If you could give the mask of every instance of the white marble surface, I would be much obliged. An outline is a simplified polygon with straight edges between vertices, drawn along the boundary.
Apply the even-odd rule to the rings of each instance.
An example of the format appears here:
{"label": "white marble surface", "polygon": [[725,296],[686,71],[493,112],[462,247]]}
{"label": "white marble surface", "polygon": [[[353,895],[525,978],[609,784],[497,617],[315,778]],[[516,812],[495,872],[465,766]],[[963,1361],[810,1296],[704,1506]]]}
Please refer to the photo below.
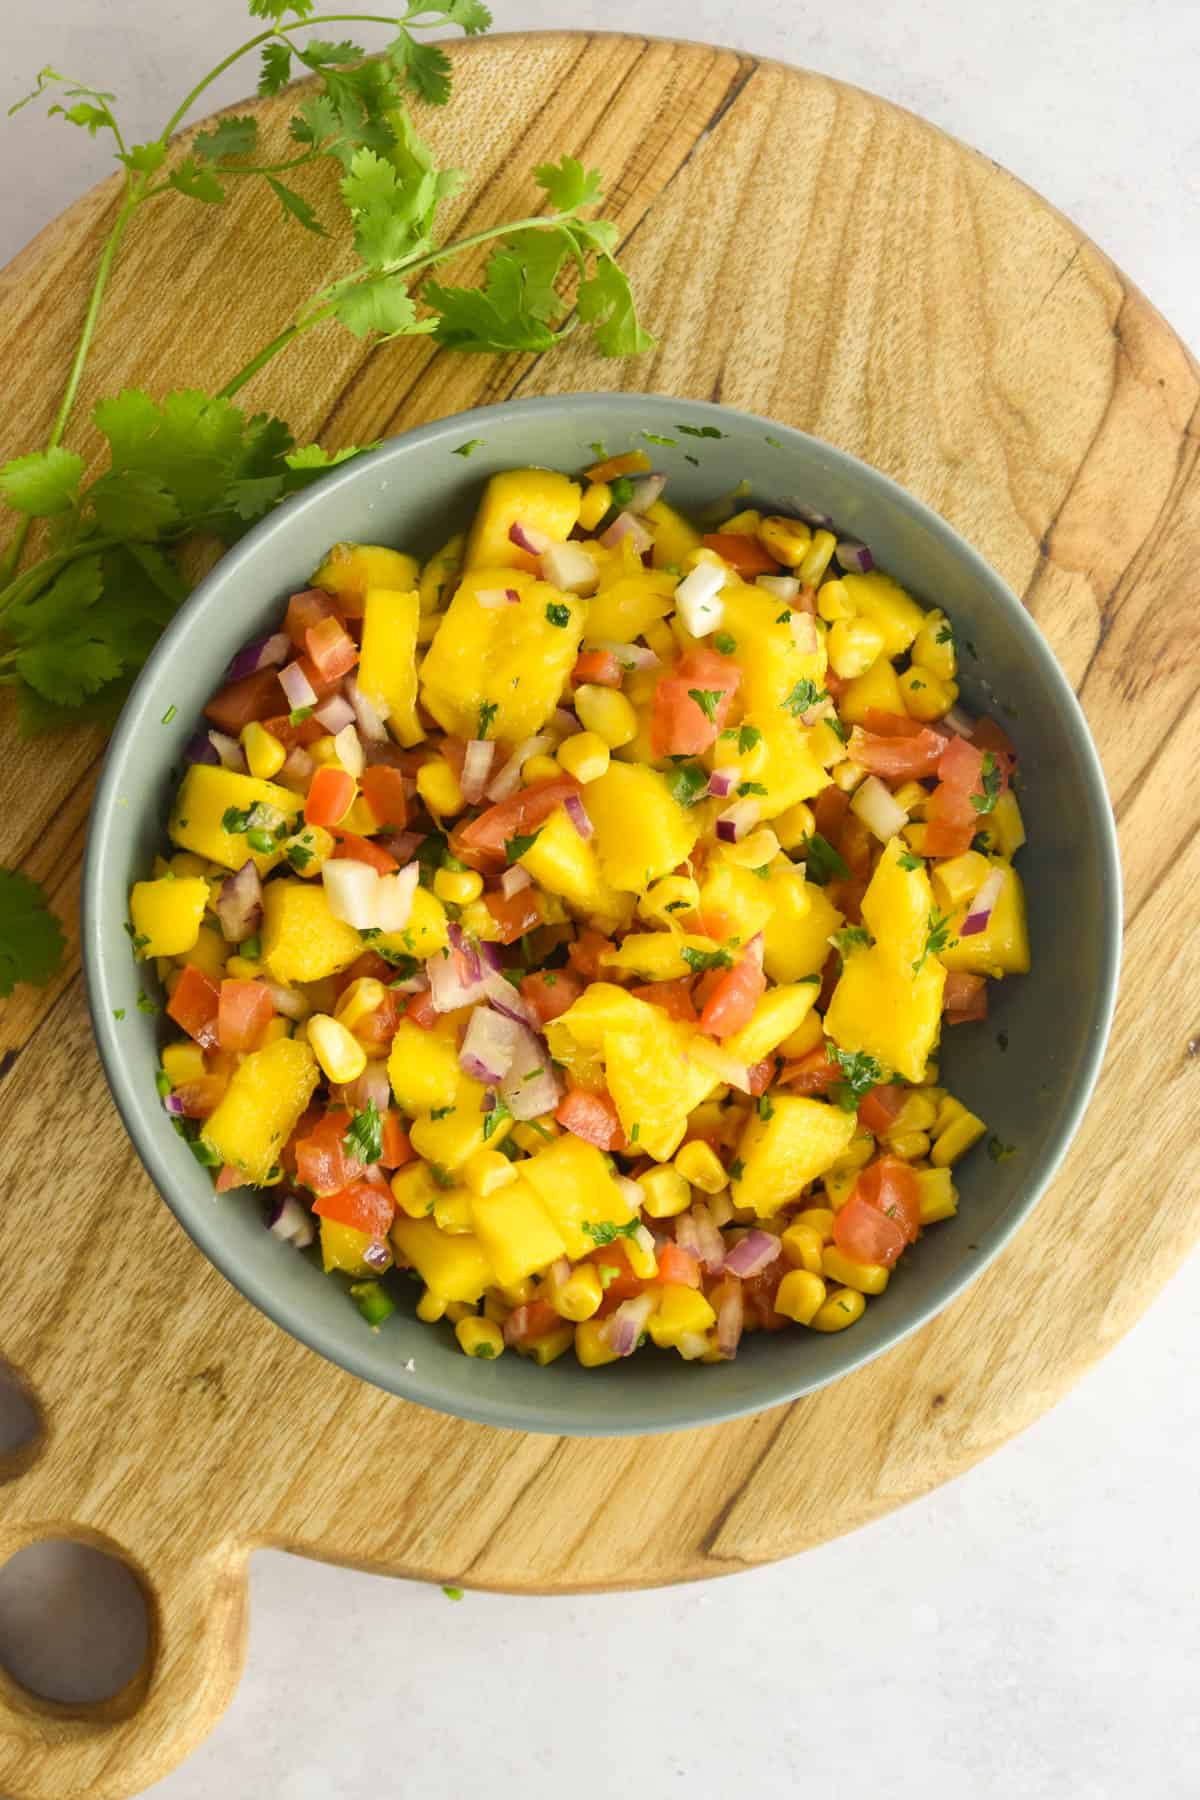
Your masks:
{"label": "white marble surface", "polygon": [[[869,1529],[785,1565],[690,1589],[559,1601],[472,1595],[454,1606],[439,1593],[265,1554],[254,1560],[249,1667],[231,1710],[192,1760],[154,1790],[165,1799],[373,1800],[380,1793],[432,1800],[448,1791],[604,1800],[628,1788],[690,1796],[879,1792],[890,1799],[1109,1800],[1132,1788],[1169,1800],[1200,1793],[1200,1719],[1196,1707],[1195,1519],[1200,1470],[1200,1393],[1192,1371],[1200,1263],[1191,1264],[1133,1333],[1052,1415],[968,1477]],[[501,27],[636,25],[659,33],[697,36],[801,62],[889,95],[996,157],[1065,209],[1113,255],[1192,342],[1200,342],[1200,132],[1194,104],[1200,25],[1196,0],[924,0],[840,0],[834,8],[799,7],[794,0],[656,0],[623,21],[598,0],[499,0]],[[243,0],[49,0],[5,9],[0,24],[0,102],[17,97],[23,75],[48,61],[120,91],[135,135],[151,130],[198,71],[243,35]],[[29,116],[3,134],[0,257],[10,254],[102,168],[102,153],[82,135]],[[24,1651],[40,1609],[8,1586],[0,1605],[0,1647]],[[96,1677],[121,1651],[111,1632],[83,1654]],[[235,73],[218,98],[237,99],[249,84]]]}

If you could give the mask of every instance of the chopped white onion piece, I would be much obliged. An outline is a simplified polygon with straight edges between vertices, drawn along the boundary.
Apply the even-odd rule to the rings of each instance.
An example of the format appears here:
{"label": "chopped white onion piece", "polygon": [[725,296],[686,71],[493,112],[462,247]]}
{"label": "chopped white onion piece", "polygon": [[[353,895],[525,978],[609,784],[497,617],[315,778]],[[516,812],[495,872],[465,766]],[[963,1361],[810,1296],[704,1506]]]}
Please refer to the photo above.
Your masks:
{"label": "chopped white onion piece", "polygon": [[800,591],[800,583],[797,577],[783,576],[760,575],[756,579],[756,585],[768,592],[775,598],[783,602],[788,602],[794,599]]}
{"label": "chopped white onion piece", "polygon": [[628,511],[639,516],[644,515],[648,510],[660,497],[666,485],[666,475],[651,473],[634,481],[628,504]]}
{"label": "chopped white onion piece", "polygon": [[520,782],[523,765],[530,757],[555,749],[555,740],[548,735],[538,735],[525,740],[517,746],[509,760],[500,768],[487,787],[485,796],[494,803],[504,800],[515,791]]}
{"label": "chopped white onion piece", "polygon": [[509,1071],[525,1028],[512,1019],[482,1004],[472,1012],[459,1054],[460,1067],[470,1076],[488,1086],[496,1086]]}
{"label": "chopped white onion piece", "polygon": [[245,755],[237,740],[217,730],[210,730],[207,737],[217,753],[222,767],[231,771],[244,772],[246,768]]}
{"label": "chopped white onion piece", "polygon": [[601,1328],[611,1350],[619,1357],[631,1355],[636,1349],[640,1338],[656,1305],[654,1294],[644,1294],[623,1302]]}
{"label": "chopped white onion piece", "polygon": [[724,619],[724,604],[718,597],[726,582],[727,571],[711,563],[700,563],[682,579],[675,590],[674,601],[676,612],[690,635],[694,637],[703,637],[719,629]]}
{"label": "chopped white onion piece", "polygon": [[[562,1088],[544,1041],[530,1027],[517,1025],[519,1034],[510,1066],[501,1083],[500,1094],[515,1118],[522,1120],[539,1118],[553,1112],[562,1098]],[[507,1004],[501,996],[493,996],[493,1005]],[[510,990],[511,998],[515,1001],[520,997]]]}
{"label": "chopped white onion piece", "polygon": [[388,707],[378,705],[367,698],[352,675],[345,681],[345,693],[354,711],[360,735],[365,739],[374,743],[387,742],[387,735],[385,722],[388,715]]}
{"label": "chopped white onion piece", "polygon": [[355,718],[354,711],[348,700],[340,694],[335,694],[320,706],[314,716],[327,732],[335,735],[349,725],[353,725]]}
{"label": "chopped white onion piece", "polygon": [[627,510],[622,512],[601,535],[599,541],[607,548],[615,548],[625,541],[629,542],[639,556],[651,549],[654,543],[653,535],[634,514]]}
{"label": "chopped white onion piece", "polygon": [[510,526],[508,535],[511,543],[528,553],[540,556],[550,549],[554,541],[546,533],[517,521]]}
{"label": "chopped white onion piece", "polygon": [[322,881],[330,910],[334,917],[359,930],[376,929],[377,891],[380,878],[377,871],[368,864],[347,858],[336,858],[326,862],[322,871]]}
{"label": "chopped white onion piece", "polygon": [[335,734],[334,743],[338,760],[347,773],[357,780],[362,774],[366,765],[362,744],[354,724],[350,722]]}
{"label": "chopped white onion piece", "polygon": [[751,1279],[778,1258],[782,1249],[780,1239],[770,1233],[757,1229],[753,1229],[729,1250],[725,1258],[725,1271],[742,1279]]}
{"label": "chopped white onion piece", "polygon": [[599,579],[599,568],[595,558],[580,543],[569,541],[550,545],[541,555],[541,570],[543,578],[562,592],[580,595],[593,591]]}
{"label": "chopped white onion piece", "polygon": [[528,871],[518,864],[514,864],[505,870],[500,880],[501,891],[506,898],[511,898],[516,894],[532,884],[532,879]]}
{"label": "chopped white onion piece", "polygon": [[460,781],[463,796],[469,805],[475,805],[482,799],[495,758],[496,746],[494,740],[469,740],[466,747]]}
{"label": "chopped white onion piece", "polygon": [[408,926],[421,871],[418,863],[413,862],[394,873],[380,876],[376,893],[375,926],[384,932],[401,932]]}
{"label": "chopped white onion piece", "polygon": [[582,731],[582,727],[576,715],[568,708],[564,706],[559,706],[552,716],[551,722],[556,730],[564,737],[576,734]]}
{"label": "chopped white onion piece", "polygon": [[855,540],[845,539],[837,543],[834,554],[842,569],[848,572],[863,574],[870,572],[875,566],[874,557],[868,546]]}
{"label": "chopped white onion piece", "polygon": [[710,775],[707,791],[710,796],[723,799],[728,798],[742,779],[740,767],[736,763],[714,770]]}
{"label": "chopped white onion piece", "polygon": [[587,648],[593,647],[606,651],[615,656],[625,670],[644,670],[659,666],[660,660],[656,653],[646,645],[629,642],[617,642],[599,638],[588,640]]}
{"label": "chopped white onion piece", "polygon": [[908,823],[908,816],[882,781],[876,775],[869,775],[856,789],[850,801],[850,809],[872,833],[884,843],[901,832]]}
{"label": "chopped white onion piece", "polygon": [[955,703],[938,721],[939,726],[944,726],[957,735],[966,738],[971,738],[976,728],[977,721],[962,708]]}
{"label": "chopped white onion piece", "polygon": [[298,662],[291,662],[281,669],[278,678],[290,708],[294,710],[310,707],[315,708],[318,702],[318,696]]}
{"label": "chopped white onion piece", "polygon": [[498,610],[509,605],[519,603],[519,592],[512,588],[482,589],[477,591],[475,597],[478,604],[486,610]]}

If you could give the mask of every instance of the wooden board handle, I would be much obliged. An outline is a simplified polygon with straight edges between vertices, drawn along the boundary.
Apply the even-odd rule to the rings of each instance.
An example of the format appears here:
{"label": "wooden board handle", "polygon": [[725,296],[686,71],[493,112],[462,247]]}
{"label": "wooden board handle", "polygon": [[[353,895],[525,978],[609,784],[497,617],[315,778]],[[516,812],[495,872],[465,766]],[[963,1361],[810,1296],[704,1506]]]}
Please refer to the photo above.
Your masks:
{"label": "wooden board handle", "polygon": [[0,1670],[0,1791],[14,1800],[127,1800],[167,1774],[208,1734],[233,1697],[244,1661],[247,1611],[247,1552],[229,1549],[213,1552],[204,1561],[177,1568],[146,1566],[109,1538],[55,1521],[22,1532],[20,1542],[4,1542],[5,1555],[41,1538],[69,1536],[119,1558],[133,1570],[144,1590],[149,1614],[149,1643],[144,1668],[113,1698],[88,1706],[67,1706],[32,1695]]}

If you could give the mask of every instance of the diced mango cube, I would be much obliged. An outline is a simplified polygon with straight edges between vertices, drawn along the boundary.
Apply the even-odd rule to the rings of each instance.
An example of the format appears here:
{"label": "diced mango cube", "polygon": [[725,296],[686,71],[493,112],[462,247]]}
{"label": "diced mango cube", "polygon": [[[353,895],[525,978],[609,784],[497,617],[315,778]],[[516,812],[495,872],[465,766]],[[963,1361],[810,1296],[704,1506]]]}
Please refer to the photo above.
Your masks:
{"label": "diced mango cube", "polygon": [[472,1154],[486,1144],[496,1149],[512,1129],[512,1117],[504,1117],[494,1124],[482,1105],[486,1091],[482,1084],[462,1073],[452,1111],[437,1118],[425,1113],[414,1120],[409,1133],[413,1148],[430,1162],[449,1172],[457,1171]]}
{"label": "diced mango cube", "polygon": [[418,565],[413,557],[388,547],[340,543],[332,548],[324,562],[312,578],[313,585],[341,599],[357,602],[359,609],[368,591],[373,588],[391,589],[406,592],[417,585]]}
{"label": "diced mango cube", "polygon": [[868,710],[875,709],[904,716],[906,712],[896,670],[885,652],[863,673],[847,683],[838,701],[838,709],[843,721],[852,724],[863,724]]}
{"label": "diced mango cube", "polygon": [[627,1139],[635,1132],[638,1149],[661,1163],[669,1159],[683,1140],[691,1111],[712,1092],[719,1080],[709,1067],[688,1055],[700,1036],[692,1027],[664,1017],[661,1010],[642,1002],[645,1016],[635,1024],[604,1033],[603,1054],[608,1087]]}
{"label": "diced mango cube", "polygon": [[787,704],[799,684],[810,683],[819,691],[823,688],[827,662],[823,639],[807,614],[794,613],[766,590],[734,580],[727,583],[721,594],[724,610],[723,629],[737,641],[734,656],[743,674],[737,697],[747,715],[773,714]]}
{"label": "diced mango cube", "polygon": [[318,1221],[322,1262],[325,1273],[339,1272],[358,1277],[369,1276],[376,1272],[365,1260],[365,1253],[373,1241],[370,1234],[321,1216]]}
{"label": "diced mango cube", "polygon": [[660,498],[647,509],[644,517],[654,534],[655,540],[652,556],[653,567],[657,570],[666,568],[683,569],[689,555],[701,547],[701,535],[682,514]]}
{"label": "diced mango cube", "polygon": [[496,1277],[480,1241],[472,1234],[447,1235],[430,1219],[414,1219],[398,1212],[389,1233],[393,1244],[406,1263],[416,1268],[430,1293],[445,1302],[471,1304],[479,1300],[486,1289],[495,1283]]}
{"label": "diced mango cube", "polygon": [[448,919],[441,901],[431,890],[419,885],[414,894],[412,908],[407,925],[400,932],[384,932],[370,944],[380,955],[390,958],[411,957],[424,961],[437,954],[448,945]]}
{"label": "diced mango cube", "polygon": [[416,656],[420,602],[415,588],[399,591],[383,587],[370,587],[365,594],[362,645],[356,681],[364,696],[385,718],[390,732],[403,746],[415,746],[426,735],[417,714],[417,679]]}
{"label": "diced mango cube", "polygon": [[130,916],[134,931],[134,939],[139,955],[148,959],[181,955],[191,951],[199,938],[202,919],[209,900],[209,884],[202,878],[164,878],[158,880],[139,882],[133,885],[130,898]]}
{"label": "diced mango cube", "polygon": [[[430,644],[421,668],[420,689],[424,706],[445,729],[469,740],[486,736],[512,744],[537,732],[555,707],[577,655],[587,603],[538,580],[520,568],[499,566],[473,567],[468,556],[468,568]],[[496,607],[480,605],[479,593],[507,589],[518,594],[517,602]]]}
{"label": "diced mango cube", "polygon": [[963,970],[997,977],[1013,973],[1027,973],[1030,968],[1030,952],[1024,891],[1020,876],[1010,864],[1000,862],[995,865],[1003,871],[1003,883],[987,923],[982,931],[966,938],[959,935],[968,909],[963,907],[951,917],[949,945],[939,955],[945,969]]}
{"label": "diced mango cube", "polygon": [[561,806],[546,821],[537,833],[535,840],[518,860],[543,889],[562,898],[571,909],[588,919],[598,921],[612,928],[627,920],[632,909],[631,903],[605,880],[592,843],[582,838]]}
{"label": "diced mango cube", "polygon": [[843,583],[857,614],[870,620],[882,631],[884,639],[883,654],[890,660],[909,649],[924,624],[926,616],[924,610],[897,582],[881,571],[876,570],[865,574],[847,574],[843,576]]}
{"label": "diced mango cube", "polygon": [[458,1061],[457,1028],[453,1018],[443,1018],[430,1030],[422,1029],[406,1019],[401,1019],[394,1035],[388,1061],[389,1077],[397,1105],[409,1115],[433,1113],[454,1105],[463,1074]]}
{"label": "diced mango cube", "polygon": [[364,946],[358,931],[332,915],[323,886],[285,877],[266,883],[263,890],[263,922],[261,933],[263,960],[273,978],[284,983],[312,982],[341,971],[362,954]]}
{"label": "diced mango cube", "polygon": [[945,969],[935,956],[930,956],[918,971],[880,945],[858,950],[846,959],[825,1016],[825,1031],[842,1050],[870,1054],[880,1065],[886,1076],[893,1072],[910,1081],[919,1082],[939,1037]]}
{"label": "diced mango cube", "polygon": [[297,795],[274,783],[220,767],[195,762],[187,771],[178,791],[168,825],[172,842],[234,872],[251,859],[263,875],[277,864],[282,854],[280,847],[264,852],[253,850],[248,843],[245,830],[229,831],[224,822],[231,811],[245,817],[257,803],[274,808],[290,823],[298,817],[303,803]]}
{"label": "diced mango cube", "polygon": [[495,1273],[495,1279],[503,1286],[512,1285],[555,1261],[565,1253],[564,1239],[535,1190],[526,1180],[519,1179],[488,1195],[473,1197],[473,1211],[476,1236]]}
{"label": "diced mango cube", "polygon": [[535,566],[535,559],[516,545],[509,534],[515,523],[559,542],[566,541],[579,519],[581,487],[559,472],[535,468],[502,471],[489,478],[467,541],[464,564],[468,571],[479,568],[527,570]]}
{"label": "diced mango cube", "polygon": [[251,1184],[264,1184],[317,1085],[320,1071],[308,1043],[284,1037],[246,1055],[234,1071],[225,1094],[202,1128],[203,1141],[226,1163],[238,1168]]}
{"label": "diced mango cube", "polygon": [[533,1187],[564,1241],[568,1257],[579,1260],[596,1246],[596,1233],[588,1234],[584,1226],[626,1225],[634,1216],[602,1152],[570,1134],[565,1134],[519,1165],[521,1177]]}
{"label": "diced mango cube", "polygon": [[648,1323],[649,1336],[659,1348],[677,1347],[684,1335],[697,1335],[710,1329],[716,1322],[715,1310],[699,1290],[671,1282],[661,1288],[657,1306]]}
{"label": "diced mango cube", "polygon": [[588,785],[583,803],[595,830],[594,842],[602,876],[614,888],[638,894],[689,856],[700,833],[702,820],[676,801],[662,773],[641,764],[613,760],[605,774]]}
{"label": "diced mango cube", "polygon": [[724,1040],[723,1048],[739,1062],[752,1065],[763,1060],[797,1029],[812,1009],[818,993],[818,984],[810,981],[771,987],[762,996],[749,1023],[739,1032]]}
{"label": "diced mango cube", "polygon": [[733,1205],[753,1210],[761,1218],[771,1217],[781,1206],[796,1198],[807,1184],[830,1168],[855,1135],[856,1116],[828,1103],[802,1096],[774,1095],[771,1118],[765,1120],[756,1113],[749,1118],[737,1148],[741,1168],[732,1190]]}
{"label": "diced mango cube", "polygon": [[771,911],[764,923],[764,966],[769,977],[776,982],[792,983],[821,970],[830,951],[829,938],[843,923],[843,917],[821,886],[806,882],[801,871],[781,857],[772,864],[765,888]]}

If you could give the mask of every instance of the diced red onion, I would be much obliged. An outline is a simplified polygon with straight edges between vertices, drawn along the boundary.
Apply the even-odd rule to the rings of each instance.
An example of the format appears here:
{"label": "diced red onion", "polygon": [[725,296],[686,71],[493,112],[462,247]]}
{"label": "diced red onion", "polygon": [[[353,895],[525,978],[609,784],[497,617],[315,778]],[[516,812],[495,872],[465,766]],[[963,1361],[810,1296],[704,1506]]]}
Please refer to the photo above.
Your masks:
{"label": "diced red onion", "polygon": [[387,741],[386,723],[387,709],[380,710],[362,691],[354,677],[350,676],[346,680],[344,686],[345,695],[353,708],[359,733],[363,739],[376,743]]}
{"label": "diced red onion", "polygon": [[335,694],[316,709],[315,717],[326,731],[334,735],[354,723],[355,717],[353,708],[343,695]]}
{"label": "diced red onion", "polygon": [[221,766],[233,772],[245,772],[247,766],[242,748],[237,740],[217,730],[210,730],[208,734],[209,739],[218,756]]}
{"label": "diced red onion", "polygon": [[556,708],[551,721],[558,732],[565,736],[574,735],[582,730],[581,724],[574,712],[569,708],[561,706]]}
{"label": "diced red onion", "polygon": [[493,777],[486,790],[486,797],[494,803],[507,798],[515,791],[520,782],[523,765],[530,757],[553,749],[555,740],[547,735],[539,735],[523,740]]}
{"label": "diced red onion", "polygon": [[726,1253],[724,1265],[726,1272],[742,1279],[750,1279],[774,1262],[781,1253],[782,1246],[779,1238],[765,1231],[753,1229]]}
{"label": "diced red onion", "polygon": [[727,1267],[726,1278],[722,1283],[718,1293],[716,1335],[718,1351],[724,1360],[733,1360],[736,1356],[744,1324],[744,1298],[740,1280],[729,1274]]}
{"label": "diced red onion", "polygon": [[318,697],[307,676],[298,662],[291,662],[281,669],[278,679],[289,706],[293,710],[317,707]]}
{"label": "diced red onion", "polygon": [[760,575],[756,579],[756,585],[769,593],[776,599],[786,603],[794,599],[799,592],[801,584],[795,576],[785,576]]}
{"label": "diced red onion", "polygon": [[564,543],[550,545],[541,555],[541,572],[544,579],[562,592],[581,594],[594,589],[599,577],[599,570],[595,559],[585,547],[577,542],[568,541]]}
{"label": "diced red onion", "polygon": [[279,1195],[268,1216],[267,1223],[271,1232],[283,1241],[291,1244],[298,1248],[304,1248],[312,1244],[316,1236],[316,1227],[312,1217],[293,1195]]}
{"label": "diced red onion", "polygon": [[184,752],[184,761],[189,764],[200,763],[219,766],[220,758],[209,733],[201,731],[194,734],[189,740]]}
{"label": "diced red onion", "polygon": [[700,1244],[700,1234],[694,1219],[689,1212],[684,1212],[675,1218],[675,1241],[679,1247],[695,1257],[699,1261],[701,1257]]}
{"label": "diced red onion", "polygon": [[463,796],[469,805],[476,805],[483,797],[495,758],[496,744],[494,740],[469,740],[466,747],[460,780]]}
{"label": "diced red onion", "polygon": [[714,564],[701,562],[679,582],[674,594],[675,609],[686,630],[694,637],[705,636],[719,629],[724,619],[724,603],[720,598],[721,589],[726,585],[728,571]]}
{"label": "diced red onion", "polygon": [[701,1261],[709,1272],[715,1273],[721,1269],[725,1260],[725,1242],[714,1224],[706,1204],[698,1203],[692,1207],[691,1212],[697,1229],[698,1243],[698,1252]]}
{"label": "diced red onion", "polygon": [[275,1011],[281,1015],[298,1021],[306,1016],[310,1009],[303,995],[295,990],[265,979],[263,984],[269,994]]}
{"label": "diced red onion", "polygon": [[722,842],[736,843],[757,826],[761,810],[757,800],[748,797],[727,808],[717,817],[715,829],[717,838]]}
{"label": "diced red onion", "polygon": [[535,1032],[538,1025],[537,1015],[504,975],[491,967],[484,971],[485,993],[492,1006],[499,1011]]}
{"label": "diced red onion", "polygon": [[1004,886],[1004,869],[993,868],[970,903],[969,909],[959,931],[959,937],[967,937],[979,934],[985,930]]}
{"label": "diced red onion", "polygon": [[380,876],[375,893],[374,925],[379,930],[390,933],[403,931],[409,923],[420,876],[420,866],[414,861],[395,872]]}
{"label": "diced red onion", "polygon": [[713,771],[709,779],[707,791],[710,796],[723,799],[728,797],[742,779],[741,769],[736,765],[730,765]]}
{"label": "diced red onion", "polygon": [[410,995],[427,991],[429,987],[429,981],[427,976],[423,971],[419,971],[413,976],[391,982],[389,985],[392,991],[402,995]]}
{"label": "diced red onion", "polygon": [[276,778],[282,785],[306,784],[311,777],[316,766],[311,756],[300,745],[295,745],[289,752]]}
{"label": "diced red onion", "polygon": [[520,549],[536,556],[542,556],[553,544],[554,540],[545,533],[535,528],[523,525],[519,520],[510,525],[508,534],[510,542]]}
{"label": "diced red onion", "polygon": [[236,654],[228,667],[226,679],[232,682],[243,678],[262,669],[282,664],[291,652],[292,646],[289,636],[281,632],[252,642]]}
{"label": "diced red onion", "polygon": [[589,647],[594,647],[611,653],[625,669],[644,670],[659,666],[660,660],[656,653],[646,645],[617,642],[598,638],[589,640]]}
{"label": "diced red onion", "polygon": [[588,840],[593,834],[594,828],[579,795],[570,792],[564,799],[563,805],[568,817],[581,839]]}
{"label": "diced red onion", "polygon": [[838,563],[843,570],[849,573],[866,574],[875,568],[875,561],[872,553],[868,546],[856,540],[844,539],[836,544],[834,554]]}
{"label": "diced red onion", "polygon": [[519,602],[519,592],[514,588],[480,589],[475,594],[476,602],[485,610],[497,610]]}
{"label": "diced red onion", "polygon": [[516,1033],[512,1061],[501,1082],[500,1093],[514,1117],[520,1120],[535,1119],[553,1112],[562,1098],[562,1088],[545,1043],[528,1026],[512,1021]]}
{"label": "diced red onion", "polygon": [[417,831],[405,831],[380,834],[375,841],[400,863],[404,864],[411,860],[425,840],[428,834]]}
{"label": "diced red onion", "polygon": [[667,476],[657,473],[650,473],[634,481],[627,505],[628,511],[638,516],[644,515],[649,508],[659,499],[666,485]]}
{"label": "diced red onion", "polygon": [[872,833],[884,843],[901,832],[908,823],[908,815],[895,799],[892,793],[876,775],[869,775],[854,792],[850,802],[850,809]]}
{"label": "diced red onion", "polygon": [[175,1117],[183,1116],[185,1111],[184,1104],[179,1095],[173,1092],[169,1092],[163,1098],[163,1108],[170,1116]]}
{"label": "diced red onion", "polygon": [[510,898],[532,884],[532,879],[528,871],[517,863],[506,869],[500,880],[501,890],[505,898]]}
{"label": "diced red onion", "polygon": [[637,554],[642,555],[654,546],[653,533],[630,511],[624,510],[601,535],[599,541],[607,548],[615,548],[628,540]]}
{"label": "diced red onion", "polygon": [[227,877],[218,891],[214,907],[225,941],[237,944],[257,932],[263,918],[262,887],[258,870],[253,860],[248,859],[237,872]]}
{"label": "diced red onion", "polygon": [[939,719],[938,724],[947,728],[958,736],[970,738],[976,729],[977,721],[956,703]]}
{"label": "diced red onion", "polygon": [[630,1355],[635,1351],[655,1306],[655,1297],[651,1294],[642,1294],[621,1304],[601,1329],[610,1349],[620,1358]]}
{"label": "diced red onion", "polygon": [[326,862],[322,870],[322,881],[330,911],[334,917],[359,930],[376,929],[377,890],[380,878],[377,871],[370,865],[354,859],[336,858]]}
{"label": "diced red onion", "polygon": [[459,1054],[459,1064],[467,1074],[489,1086],[497,1086],[511,1067],[518,1043],[525,1029],[510,1018],[482,1004],[472,1012]]}
{"label": "diced red onion", "polygon": [[750,1075],[748,1067],[736,1059],[713,1040],[701,1034],[696,1034],[689,1044],[687,1052],[688,1057],[717,1076],[718,1080],[743,1092],[750,1093]]}
{"label": "diced red onion", "polygon": [[368,1267],[377,1272],[383,1273],[392,1266],[393,1260],[391,1249],[385,1239],[375,1239],[364,1247],[362,1253],[362,1260]]}
{"label": "diced red onion", "polygon": [[429,980],[430,993],[435,1009],[440,1012],[449,1012],[475,1004],[489,997],[489,982],[493,972],[484,969],[477,953],[464,943],[462,947],[454,946],[448,956],[440,952],[426,961],[425,970]]}

